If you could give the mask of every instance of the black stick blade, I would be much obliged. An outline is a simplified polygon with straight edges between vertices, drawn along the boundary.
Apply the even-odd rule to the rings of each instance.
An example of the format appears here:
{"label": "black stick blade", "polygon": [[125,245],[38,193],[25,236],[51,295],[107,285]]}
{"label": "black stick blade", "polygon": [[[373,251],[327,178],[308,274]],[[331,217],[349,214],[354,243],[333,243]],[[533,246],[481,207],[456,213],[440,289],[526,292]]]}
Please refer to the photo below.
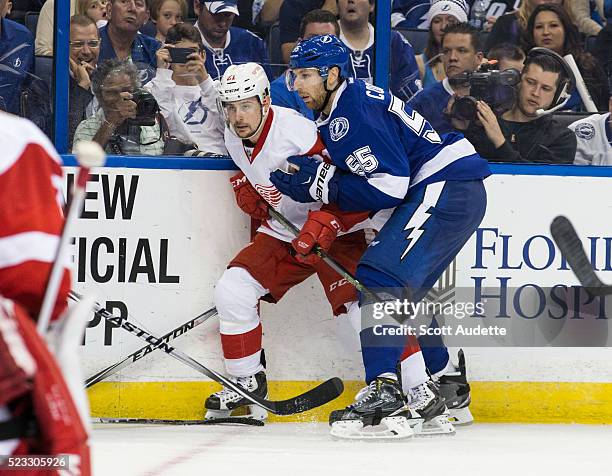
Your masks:
{"label": "black stick blade", "polygon": [[576,231],[570,221],[564,216],[557,216],[551,223],[550,228],[553,238],[583,287],[594,296],[612,294],[612,286],[607,286],[603,284],[596,274],[588,258]]}
{"label": "black stick blade", "polygon": [[274,407],[274,413],[278,415],[289,415],[304,412],[321,406],[335,399],[343,393],[344,387],[342,380],[338,376],[328,380],[308,391],[300,395],[290,399],[272,402]]}

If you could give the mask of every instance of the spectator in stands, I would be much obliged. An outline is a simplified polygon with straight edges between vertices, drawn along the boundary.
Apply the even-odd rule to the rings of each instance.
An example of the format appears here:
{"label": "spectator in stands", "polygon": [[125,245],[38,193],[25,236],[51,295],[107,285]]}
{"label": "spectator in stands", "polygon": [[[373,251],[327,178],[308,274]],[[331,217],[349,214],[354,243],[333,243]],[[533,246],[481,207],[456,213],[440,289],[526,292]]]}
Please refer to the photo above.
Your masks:
{"label": "spectator in stands", "polygon": [[[353,77],[363,80],[369,83],[373,83],[374,66],[374,28],[369,22],[369,16],[374,10],[374,0],[337,0],[340,29],[340,39],[349,49],[350,60],[348,68]],[[390,91],[396,96],[405,101],[409,99],[421,89],[418,70],[413,49],[409,42],[399,32],[391,31]]]}
{"label": "spectator in stands", "polygon": [[427,30],[430,26],[427,20],[427,15],[430,8],[434,1],[426,0],[393,0],[392,5],[392,9],[391,22],[392,28],[409,29],[418,29]]}
{"label": "spectator in stands", "polygon": [[[592,55],[584,51],[579,32],[570,19],[563,7],[555,4],[542,4],[535,8],[529,19],[523,40],[525,52],[536,46],[548,48],[563,56],[570,54],[574,57],[589,92],[598,110],[606,110],[608,101],[608,90],[607,81],[604,71],[597,63]],[[584,110],[584,106],[577,90],[575,90],[565,108],[569,110]]]}
{"label": "spectator in stands", "polygon": [[490,61],[494,60],[497,61],[497,66],[500,71],[502,71],[513,68],[521,72],[524,66],[525,54],[522,49],[517,46],[507,43],[503,43],[497,46],[496,46],[489,51],[487,58]]}
{"label": "spectator in stands", "polygon": [[[332,34],[332,35],[340,36],[340,28],[335,15],[327,10],[318,9],[308,12],[304,17],[300,25],[298,42],[315,36]],[[281,106],[293,109],[310,119],[314,119],[314,114],[312,110],[308,108],[297,92],[288,90],[285,79],[285,75],[282,75],[270,84],[271,93],[271,100],[274,105]]]}
{"label": "spectator in stands", "polygon": [[569,128],[574,131],[577,139],[577,149],[574,164],[585,165],[612,165],[612,97],[610,97],[608,106],[609,112],[606,114],[594,114],[585,119],[578,120],[570,125]]}
{"label": "spectator in stands", "polygon": [[465,96],[469,94],[469,87],[452,79],[465,71],[477,71],[483,59],[480,41],[479,32],[467,23],[460,23],[447,26],[442,37],[442,50],[444,67],[447,78],[430,86],[419,93],[410,100],[409,105],[427,119],[440,135],[454,130],[447,113],[455,97]]}
{"label": "spectator in stands", "polygon": [[[608,79],[609,85],[612,85],[612,48],[609,46],[612,45],[612,21],[604,27],[596,37],[593,52],[593,54],[603,69]],[[612,92],[612,86],[610,86],[608,90]],[[610,8],[612,9],[612,0],[608,0],[611,2]]]}
{"label": "spectator in stands", "polygon": [[146,83],[153,77],[156,67],[156,51],[161,47],[161,43],[154,38],[139,33],[139,29],[149,20],[149,11],[146,0],[108,0],[107,8],[109,20],[108,24],[99,30],[101,42],[99,61],[102,62],[108,59],[118,58],[123,60],[128,59],[138,68],[142,83]]}
{"label": "spectator in stands", "polygon": [[605,22],[604,4],[604,0],[571,0],[564,3],[566,10],[575,26],[578,28],[579,32],[587,36],[596,36],[601,30]]}
{"label": "spectator in stands", "polygon": [[69,149],[71,149],[74,134],[79,123],[94,113],[93,96],[91,89],[91,76],[97,65],[100,48],[100,40],[95,21],[88,16],[77,14],[70,19],[70,55],[69,60],[70,66],[69,101]]}
{"label": "spectator in stands", "polygon": [[263,40],[253,33],[242,28],[230,26],[238,13],[237,0],[215,1],[194,0],[195,13],[198,17],[196,27],[200,32],[206,51],[206,69],[215,81],[219,79],[230,65],[236,63],[256,62],[262,65],[270,78],[269,58],[267,50]]}
{"label": "spectator in stands", "polygon": [[473,144],[481,156],[495,162],[521,162],[562,163],[569,164],[574,161],[576,150],[576,138],[572,131],[557,122],[551,114],[538,115],[538,110],[548,110],[555,106],[555,100],[560,94],[567,80],[560,64],[561,59],[555,59],[546,53],[527,56],[519,85],[517,99],[513,108],[498,118],[484,101],[478,101],[477,106],[478,125],[473,125],[465,131],[465,135]]}
{"label": "spectator in stands", "polygon": [[524,30],[527,28],[527,23],[530,16],[533,11],[539,4],[548,3],[554,3],[561,4],[564,0],[522,0],[521,4],[518,10],[503,15],[497,19],[487,39],[484,50],[487,54],[490,49],[499,44],[504,43],[518,44],[522,38]]}
{"label": "spectator in stands", "polygon": [[183,22],[187,18],[188,12],[187,0],[152,0],[150,5],[151,17],[156,26],[156,33],[155,38],[163,44],[165,41],[168,30],[175,25]]}
{"label": "spectator in stands", "polygon": [[467,22],[467,12],[462,5],[454,1],[448,0],[443,0],[433,3],[427,14],[427,18],[430,30],[428,40],[424,52],[415,57],[423,87],[429,86],[443,80],[446,76],[442,61],[441,46],[441,42],[443,31],[448,25]]}
{"label": "spectator in stands", "polygon": [[90,18],[95,22],[97,27],[100,28],[107,24],[107,0],[77,0],[76,14],[88,16]]}
{"label": "spectator in stands", "polygon": [[[205,68],[205,51],[200,34],[194,26],[184,23],[180,23],[170,28],[167,33],[166,46],[157,51],[157,60],[158,68],[156,77],[145,86],[155,96],[169,128],[170,134],[187,144],[196,144],[199,151],[220,155],[228,155],[224,143],[224,125],[217,109],[217,94],[213,81]],[[178,62],[173,63],[171,57],[172,47],[193,49],[186,63]]]}
{"label": "spectator in stands", "polygon": [[284,0],[279,13],[279,30],[280,40],[283,62],[288,63],[290,54],[297,42],[300,29],[300,23],[305,14],[312,10],[319,9],[327,10],[337,15],[337,0]]}
{"label": "spectator in stands", "polygon": [[[34,40],[29,30],[25,26],[1,16],[0,21],[0,109],[15,114],[20,115],[20,102],[21,94],[28,81],[33,68],[34,58]],[[0,10],[5,10],[7,0],[0,0]]]}
{"label": "spectator in stands", "polygon": [[270,28],[279,18],[280,9],[284,0],[238,0],[238,5],[239,15],[235,20],[233,24],[235,26],[250,30],[265,38]]}
{"label": "spectator in stands", "polygon": [[10,14],[11,12],[12,7],[12,3],[10,0],[6,0],[2,5],[0,11],[0,18],[4,18]]}
{"label": "spectator in stands", "polygon": [[[35,54],[43,56],[53,56],[54,26],[54,12],[55,0],[46,0],[40,11],[37,26],[35,41]],[[73,16],[76,12],[76,0],[70,0],[70,15]]]}
{"label": "spectator in stands", "polygon": [[130,120],[137,116],[137,104],[133,95],[140,86],[139,72],[133,63],[126,60],[121,60],[114,58],[100,63],[92,76],[92,88],[100,107],[94,115],[84,120],[78,125],[74,137],[74,145],[83,140],[92,140],[98,143],[109,153],[124,155],[162,155],[164,147],[159,122],[152,126],[131,125]]}

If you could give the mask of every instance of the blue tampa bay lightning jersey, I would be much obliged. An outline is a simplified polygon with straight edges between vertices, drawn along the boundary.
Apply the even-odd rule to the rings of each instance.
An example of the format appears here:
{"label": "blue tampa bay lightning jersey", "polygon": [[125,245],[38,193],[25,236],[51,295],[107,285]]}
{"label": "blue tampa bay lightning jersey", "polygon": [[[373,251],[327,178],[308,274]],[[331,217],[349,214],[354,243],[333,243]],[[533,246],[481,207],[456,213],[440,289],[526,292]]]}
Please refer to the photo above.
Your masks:
{"label": "blue tampa bay lightning jersey", "polygon": [[429,29],[429,24],[427,20],[427,14],[429,10],[431,2],[428,0],[393,0],[392,7],[392,14],[391,19],[392,27],[397,28],[408,28]]}
{"label": "blue tampa bay lightning jersey", "polygon": [[[399,32],[391,31],[391,54],[389,87],[392,93],[401,99],[407,101],[421,90],[421,82],[413,48],[411,44]],[[375,51],[374,40],[374,28],[369,24],[370,37],[367,46],[364,50],[358,50],[353,47],[344,35],[340,33],[340,39],[349,49],[350,60],[348,66],[352,77],[362,79],[369,83],[373,83],[374,69],[374,55]]]}
{"label": "blue tampa bay lightning jersey", "polygon": [[422,116],[396,97],[378,87],[350,78],[341,85],[336,95],[330,115],[326,118],[317,120],[319,130],[334,165],[347,173],[339,174],[337,204],[344,210],[378,210],[395,207],[404,201],[409,189],[447,180],[473,180],[485,178],[490,174],[488,162],[477,154],[471,143],[460,134],[454,133],[440,136]]}
{"label": "blue tampa bay lightning jersey", "polygon": [[[261,64],[269,78],[272,78],[269,63],[269,58],[267,50],[263,40],[253,33],[242,28],[236,27],[230,27],[227,36],[226,43],[224,48],[212,48],[201,34],[206,50],[205,68],[214,81],[220,78],[228,67],[233,64],[241,64],[249,62],[253,62]],[[200,30],[196,21],[195,27]]]}

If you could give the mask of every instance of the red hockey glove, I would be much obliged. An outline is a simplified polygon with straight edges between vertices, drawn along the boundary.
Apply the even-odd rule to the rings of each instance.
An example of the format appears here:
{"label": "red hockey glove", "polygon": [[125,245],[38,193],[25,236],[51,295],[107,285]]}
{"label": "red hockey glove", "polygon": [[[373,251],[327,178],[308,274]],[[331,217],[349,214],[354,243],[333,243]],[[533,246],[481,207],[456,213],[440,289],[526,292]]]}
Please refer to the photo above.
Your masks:
{"label": "red hockey glove", "polygon": [[329,250],[339,231],[344,231],[341,224],[335,215],[325,211],[319,210],[309,212],[308,218],[298,236],[292,242],[292,246],[297,252],[296,259],[304,264],[314,265],[319,262],[321,258],[316,254],[311,251],[316,244],[325,251]]}
{"label": "red hockey glove", "polygon": [[236,196],[236,200],[238,205],[242,210],[253,218],[261,221],[265,220],[269,217],[268,210],[269,205],[259,194],[250,183],[244,174],[241,172],[230,179],[232,185]]}

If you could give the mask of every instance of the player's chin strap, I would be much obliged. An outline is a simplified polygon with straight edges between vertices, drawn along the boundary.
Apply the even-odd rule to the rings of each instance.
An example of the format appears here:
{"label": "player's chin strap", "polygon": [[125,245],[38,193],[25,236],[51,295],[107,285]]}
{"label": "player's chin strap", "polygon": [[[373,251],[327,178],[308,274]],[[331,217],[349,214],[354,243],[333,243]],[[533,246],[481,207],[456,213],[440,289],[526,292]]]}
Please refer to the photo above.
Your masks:
{"label": "player's chin strap", "polygon": [[326,96],[322,106],[319,108],[315,109],[317,113],[322,113],[322,111],[326,108],[328,104],[332,94],[340,87],[343,82],[343,78],[339,76],[338,79],[337,85],[332,89],[328,89],[327,86],[327,76],[323,84],[326,92]]}
{"label": "player's chin strap", "polygon": [[254,132],[249,136],[241,140],[246,140],[248,141],[255,136],[260,133],[264,126],[271,106],[270,102],[268,105],[261,105],[261,117],[260,122],[258,126]]}

